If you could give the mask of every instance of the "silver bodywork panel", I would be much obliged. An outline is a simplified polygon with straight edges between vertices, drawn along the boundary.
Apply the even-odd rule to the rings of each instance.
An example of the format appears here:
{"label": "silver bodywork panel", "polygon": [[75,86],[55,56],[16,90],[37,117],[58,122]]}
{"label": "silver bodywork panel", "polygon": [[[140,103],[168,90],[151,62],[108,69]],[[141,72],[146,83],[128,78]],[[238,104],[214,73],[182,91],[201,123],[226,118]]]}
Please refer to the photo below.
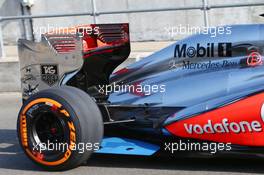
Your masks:
{"label": "silver bodywork panel", "polygon": [[[248,94],[259,91],[264,89],[264,68],[263,64],[255,66],[247,66],[245,63],[250,53],[248,51],[253,48],[263,57],[264,51],[264,25],[260,24],[254,24],[250,25],[238,25],[226,26],[231,28],[232,34],[224,34],[212,38],[210,34],[198,34],[179,41],[137,62],[126,67],[129,73],[125,73],[120,75],[112,75],[112,83],[117,82],[125,84],[131,84],[138,82],[143,85],[166,85],[166,91],[143,96],[139,96],[129,92],[117,92],[110,94],[109,99],[110,102],[117,105],[132,105],[147,104],[156,106],[187,107],[203,104],[203,110],[209,109],[221,104]],[[214,47],[210,50],[210,54],[201,57],[195,56],[190,57],[184,56],[175,55],[175,48],[186,45],[186,53],[188,48],[197,48],[197,46],[206,48],[211,46],[214,42]],[[234,64],[225,67],[213,68],[197,68],[189,69],[184,67],[183,61],[193,63],[213,63],[222,64],[226,61]],[[232,55],[219,57],[217,43],[231,43],[231,47]],[[220,100],[212,106],[208,103],[219,98]]]}

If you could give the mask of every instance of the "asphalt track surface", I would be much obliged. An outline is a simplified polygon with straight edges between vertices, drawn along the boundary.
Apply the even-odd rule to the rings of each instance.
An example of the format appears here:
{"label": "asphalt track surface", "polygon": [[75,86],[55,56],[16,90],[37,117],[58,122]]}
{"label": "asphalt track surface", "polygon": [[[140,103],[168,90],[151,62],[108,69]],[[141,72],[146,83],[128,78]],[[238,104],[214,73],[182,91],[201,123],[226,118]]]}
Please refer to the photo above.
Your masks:
{"label": "asphalt track surface", "polygon": [[31,175],[46,174],[66,174],[107,175],[136,175],[140,174],[149,175],[168,175],[172,174],[183,175],[191,174],[194,175],[221,174],[225,175],[227,174],[231,175],[236,174],[264,174],[264,159],[246,159],[230,158],[226,159],[212,158],[208,159],[188,158],[155,158],[112,156],[101,156],[95,155],[89,161],[78,168],[64,172],[46,172],[35,165],[26,157],[20,148],[16,133],[16,122],[17,114],[21,105],[19,93],[6,93],[4,94],[0,94],[0,168],[0,174],[27,174]]}

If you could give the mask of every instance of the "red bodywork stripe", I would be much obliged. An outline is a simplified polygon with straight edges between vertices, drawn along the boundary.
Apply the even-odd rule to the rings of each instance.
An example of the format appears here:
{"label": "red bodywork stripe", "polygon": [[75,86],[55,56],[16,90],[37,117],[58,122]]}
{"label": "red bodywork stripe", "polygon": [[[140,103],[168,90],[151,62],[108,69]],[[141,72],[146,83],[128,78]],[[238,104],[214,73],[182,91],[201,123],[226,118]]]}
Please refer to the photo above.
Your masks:
{"label": "red bodywork stripe", "polygon": [[[261,110],[263,106],[264,100],[264,92],[256,95],[249,97],[228,105],[193,117],[182,120],[176,121],[170,124],[165,127],[169,132],[176,136],[186,138],[190,138],[218,142],[235,144],[239,145],[256,146],[264,146],[264,135],[263,128],[264,124],[263,119],[263,113]],[[240,131],[238,132],[232,132],[234,131]]]}

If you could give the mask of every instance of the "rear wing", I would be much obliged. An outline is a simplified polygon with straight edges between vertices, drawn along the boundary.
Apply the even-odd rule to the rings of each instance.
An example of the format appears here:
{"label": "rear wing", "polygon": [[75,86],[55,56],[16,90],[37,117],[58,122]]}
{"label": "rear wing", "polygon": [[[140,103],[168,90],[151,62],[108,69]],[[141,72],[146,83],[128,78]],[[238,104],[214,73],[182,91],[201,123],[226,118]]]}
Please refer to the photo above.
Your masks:
{"label": "rear wing", "polygon": [[40,42],[35,42],[22,39],[18,39],[18,51],[20,64],[21,80],[21,86],[24,100],[33,94],[41,90],[60,85],[66,84],[70,81],[76,83],[72,86],[78,86],[77,82],[71,80],[74,76],[80,72],[87,75],[86,79],[89,79],[84,83],[88,83],[85,88],[104,83],[108,83],[108,79],[113,70],[129,56],[130,51],[129,24],[92,24],[90,25],[85,25],[68,28],[63,28],[42,34]]}

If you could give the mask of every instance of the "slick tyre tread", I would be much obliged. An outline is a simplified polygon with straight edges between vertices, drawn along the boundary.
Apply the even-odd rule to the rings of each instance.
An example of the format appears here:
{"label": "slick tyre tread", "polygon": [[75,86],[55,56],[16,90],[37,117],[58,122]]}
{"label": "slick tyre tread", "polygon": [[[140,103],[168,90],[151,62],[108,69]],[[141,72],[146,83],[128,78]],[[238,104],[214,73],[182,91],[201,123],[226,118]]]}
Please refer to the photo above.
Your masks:
{"label": "slick tyre tread", "polygon": [[[103,135],[103,124],[101,112],[96,104],[89,95],[81,90],[74,87],[62,86],[63,87],[53,88],[47,89],[33,95],[25,102],[21,109],[19,113],[17,124],[18,132],[18,137],[21,138],[20,133],[20,121],[21,113],[26,106],[31,102],[38,99],[43,98],[47,98],[52,99],[62,104],[66,108],[70,115],[71,119],[74,123],[76,131],[76,138],[78,138],[76,144],[81,143],[100,143],[102,139]],[[45,169],[52,171],[58,171],[71,169],[76,167],[85,162],[92,155],[92,151],[85,150],[84,153],[79,153],[77,149],[77,151],[73,151],[69,159],[61,164],[54,166],[47,166],[33,160],[36,163]],[[22,146],[21,139],[19,139],[21,144]]]}

